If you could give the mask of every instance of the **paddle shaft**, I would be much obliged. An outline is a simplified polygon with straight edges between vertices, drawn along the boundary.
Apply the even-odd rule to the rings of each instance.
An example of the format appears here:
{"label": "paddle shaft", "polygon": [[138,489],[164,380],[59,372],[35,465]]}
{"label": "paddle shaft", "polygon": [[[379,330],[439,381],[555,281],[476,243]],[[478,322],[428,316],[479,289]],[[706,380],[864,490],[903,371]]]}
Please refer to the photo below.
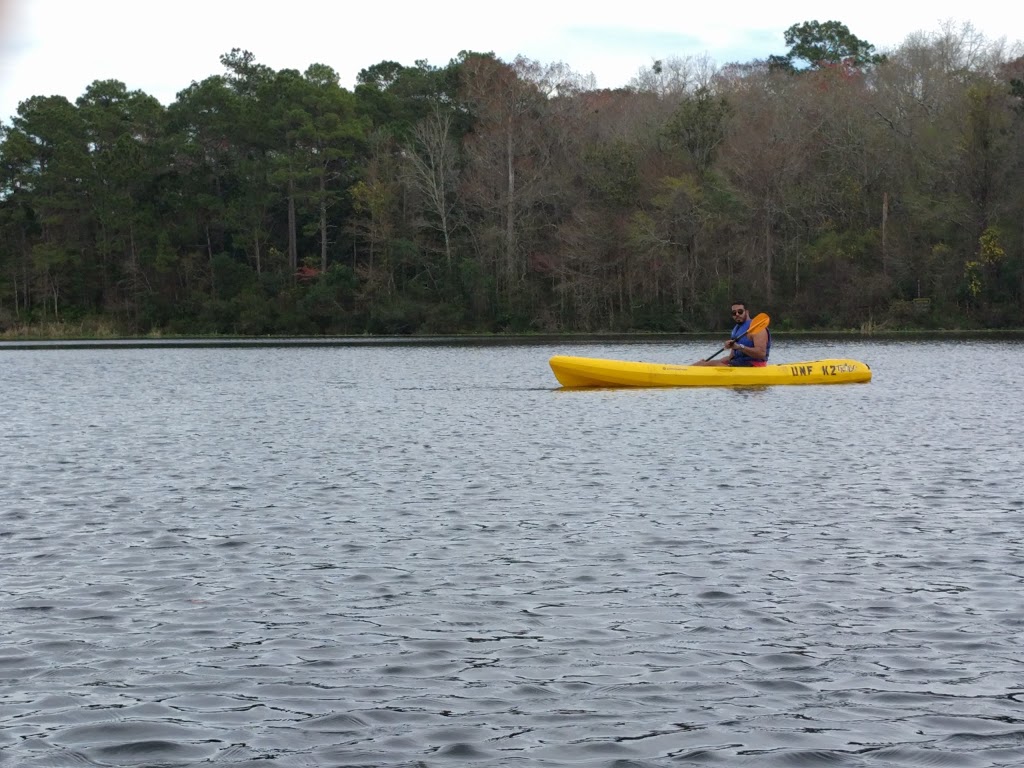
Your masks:
{"label": "paddle shaft", "polygon": [[[753,318],[749,326],[743,335],[747,335],[751,336],[767,328],[770,321],[769,316],[765,313],[760,313]],[[724,347],[708,358],[706,358],[706,362],[712,360],[728,348]],[[741,337],[730,337],[733,341]]]}

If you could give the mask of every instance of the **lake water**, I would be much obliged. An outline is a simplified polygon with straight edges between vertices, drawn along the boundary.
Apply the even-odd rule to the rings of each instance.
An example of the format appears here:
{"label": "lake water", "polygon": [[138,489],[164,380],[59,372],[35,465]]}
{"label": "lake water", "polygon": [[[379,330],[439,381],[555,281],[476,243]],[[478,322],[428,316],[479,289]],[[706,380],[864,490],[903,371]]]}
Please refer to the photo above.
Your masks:
{"label": "lake water", "polygon": [[847,356],[872,365],[871,384],[753,389],[559,390],[546,362],[553,353],[684,363],[714,352],[718,342],[468,346],[54,349],[0,349],[0,461],[0,765],[5,766],[674,766],[841,766],[974,767],[1024,765],[1024,497],[1020,419],[1024,345],[987,342],[781,341],[775,344],[774,363]]}

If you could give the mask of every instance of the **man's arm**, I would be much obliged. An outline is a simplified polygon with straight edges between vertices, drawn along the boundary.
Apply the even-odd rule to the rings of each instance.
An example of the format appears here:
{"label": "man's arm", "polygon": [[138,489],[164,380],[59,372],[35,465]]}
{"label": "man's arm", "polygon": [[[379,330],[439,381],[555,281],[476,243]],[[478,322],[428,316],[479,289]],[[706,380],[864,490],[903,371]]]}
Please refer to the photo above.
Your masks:
{"label": "man's arm", "polygon": [[758,360],[766,360],[767,354],[767,345],[768,335],[767,331],[762,331],[755,334],[751,337],[754,346],[743,346],[737,344],[734,348],[751,358]]}

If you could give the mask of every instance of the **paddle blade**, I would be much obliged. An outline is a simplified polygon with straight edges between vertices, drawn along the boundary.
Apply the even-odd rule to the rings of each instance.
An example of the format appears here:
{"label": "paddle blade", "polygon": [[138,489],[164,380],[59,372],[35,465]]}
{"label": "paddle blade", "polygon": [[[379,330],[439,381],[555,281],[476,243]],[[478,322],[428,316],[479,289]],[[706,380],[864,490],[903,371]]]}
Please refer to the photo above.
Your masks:
{"label": "paddle blade", "polygon": [[770,316],[766,313],[760,313],[753,318],[746,332],[748,336],[762,331],[767,328],[770,322]]}

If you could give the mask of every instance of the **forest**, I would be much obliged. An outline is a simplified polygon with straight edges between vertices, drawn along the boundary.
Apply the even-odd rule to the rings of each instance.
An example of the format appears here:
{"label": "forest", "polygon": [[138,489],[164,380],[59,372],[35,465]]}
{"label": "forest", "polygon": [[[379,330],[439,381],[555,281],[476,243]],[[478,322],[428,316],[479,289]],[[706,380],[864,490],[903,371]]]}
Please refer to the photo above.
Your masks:
{"label": "forest", "polygon": [[1024,53],[1019,42],[989,41],[967,24],[913,34],[895,49],[878,52],[839,21],[794,23],[769,59],[719,65],[702,55],[654,61],[623,88],[603,89],[567,65],[465,50],[447,64],[379,62],[362,70],[350,91],[327,64],[275,71],[241,48],[221,56],[221,72],[184,87],[169,106],[116,80],[95,81],[73,103],[63,96],[30,96],[0,129],[0,336],[301,335],[710,331],[728,325],[727,307],[737,299],[771,315],[776,330],[1002,329],[1024,327]]}

